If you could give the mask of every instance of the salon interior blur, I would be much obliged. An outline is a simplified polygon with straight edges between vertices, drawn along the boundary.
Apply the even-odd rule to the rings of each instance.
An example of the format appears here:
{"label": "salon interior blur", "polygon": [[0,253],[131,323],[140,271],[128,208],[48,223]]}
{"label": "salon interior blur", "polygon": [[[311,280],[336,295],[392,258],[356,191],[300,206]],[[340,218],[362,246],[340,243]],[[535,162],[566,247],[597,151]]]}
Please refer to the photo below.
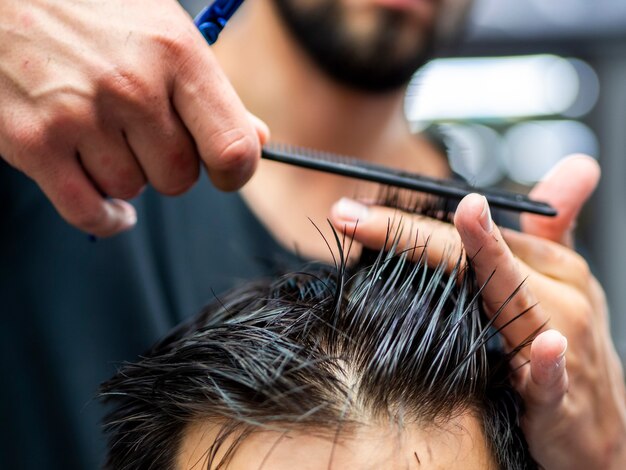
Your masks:
{"label": "salon interior blur", "polygon": [[[447,57],[434,60],[416,74],[408,91],[405,110],[415,133],[434,124],[439,127],[449,149],[452,168],[477,186],[498,186],[525,193],[560,159],[573,153],[587,153],[599,159],[603,173],[599,188],[582,213],[577,226],[577,246],[606,290],[611,311],[612,332],[622,361],[626,361],[626,313],[617,308],[626,304],[626,290],[623,286],[626,275],[626,116],[626,3],[622,0],[561,0],[557,2],[541,0],[476,0],[465,39]],[[205,4],[204,0],[182,0],[190,13],[195,15]]]}

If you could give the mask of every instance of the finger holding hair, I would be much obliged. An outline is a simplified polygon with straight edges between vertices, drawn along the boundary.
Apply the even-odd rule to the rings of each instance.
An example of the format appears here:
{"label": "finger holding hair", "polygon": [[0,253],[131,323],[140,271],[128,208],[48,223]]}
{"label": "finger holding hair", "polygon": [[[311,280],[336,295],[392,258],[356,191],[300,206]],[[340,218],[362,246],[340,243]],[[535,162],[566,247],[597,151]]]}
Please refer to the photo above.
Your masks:
{"label": "finger holding hair", "polygon": [[[557,330],[547,330],[536,337],[531,346],[530,359],[526,365],[517,372],[523,377],[518,380],[518,389],[524,401],[525,412],[522,418],[522,426],[532,454],[546,468],[550,468],[549,464],[554,454],[559,454],[559,450],[563,445],[567,445],[568,428],[560,423],[568,423],[567,415],[571,412],[567,398],[569,379],[566,367],[566,361],[567,339]],[[558,441],[565,440],[565,443]],[[557,459],[562,462],[562,458]]]}
{"label": "finger holding hair", "polygon": [[566,364],[567,339],[559,331],[551,329],[540,334],[532,341],[530,356],[530,371],[525,385],[522,389],[524,401],[529,414],[541,415],[545,412],[551,412],[564,398],[568,389],[568,379]]}
{"label": "finger holding hair", "polygon": [[514,256],[504,240],[499,229],[493,222],[487,200],[478,194],[470,194],[460,202],[455,215],[454,222],[471,263],[475,271],[479,284],[485,284],[482,295],[488,315],[499,315],[493,324],[500,329],[509,345],[515,346],[523,343],[545,328],[549,317],[537,300],[535,293],[529,288],[528,277],[534,275],[527,267]]}
{"label": "finger holding hair", "polygon": [[410,259],[417,260],[426,246],[427,248],[427,263],[434,267],[443,261],[447,262],[449,272],[455,267],[458,259],[462,252],[461,240],[456,230],[451,224],[424,216],[412,214],[393,208],[366,204],[352,199],[342,198],[331,207],[330,219],[335,228],[340,231],[354,237],[354,240],[371,249],[391,248],[395,242],[397,251],[407,251]]}

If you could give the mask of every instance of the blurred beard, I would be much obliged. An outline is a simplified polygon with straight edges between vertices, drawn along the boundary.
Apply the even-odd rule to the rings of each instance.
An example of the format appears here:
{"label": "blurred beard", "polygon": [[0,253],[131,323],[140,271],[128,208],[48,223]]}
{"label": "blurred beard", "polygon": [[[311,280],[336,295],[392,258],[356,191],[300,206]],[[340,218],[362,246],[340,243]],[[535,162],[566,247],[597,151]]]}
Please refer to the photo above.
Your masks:
{"label": "blurred beard", "polygon": [[397,11],[381,10],[378,16],[375,30],[366,37],[357,37],[348,30],[344,10],[337,0],[320,0],[319,5],[302,7],[297,0],[274,0],[284,23],[294,37],[317,66],[333,80],[350,88],[371,93],[383,93],[397,90],[405,87],[417,69],[426,63],[432,55],[434,39],[432,28],[424,28],[411,32],[411,43],[406,48],[407,22],[406,14]]}

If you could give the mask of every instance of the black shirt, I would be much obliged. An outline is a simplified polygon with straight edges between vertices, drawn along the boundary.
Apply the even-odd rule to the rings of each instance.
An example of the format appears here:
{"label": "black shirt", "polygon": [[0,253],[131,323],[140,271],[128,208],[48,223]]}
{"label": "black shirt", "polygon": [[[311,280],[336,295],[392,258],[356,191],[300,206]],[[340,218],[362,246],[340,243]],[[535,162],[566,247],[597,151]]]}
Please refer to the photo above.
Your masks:
{"label": "black shirt", "polygon": [[194,314],[215,295],[244,280],[272,274],[293,266],[300,261],[279,246],[253,215],[238,194],[225,194],[213,189],[205,176],[192,191],[182,197],[166,198],[148,190],[134,202],[140,220],[134,230],[116,237],[95,242],[63,221],[35,184],[0,160],[0,430],[0,469],[51,470],[95,469],[100,465],[104,449],[104,443],[99,424],[103,410],[94,398],[99,383],[111,376],[121,361],[134,359],[178,322]]}

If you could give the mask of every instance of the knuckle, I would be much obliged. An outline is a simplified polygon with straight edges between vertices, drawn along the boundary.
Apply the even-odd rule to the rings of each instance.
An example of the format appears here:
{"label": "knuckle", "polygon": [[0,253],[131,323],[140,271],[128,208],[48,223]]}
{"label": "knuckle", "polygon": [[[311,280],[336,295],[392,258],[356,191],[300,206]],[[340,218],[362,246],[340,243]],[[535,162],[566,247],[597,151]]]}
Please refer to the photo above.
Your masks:
{"label": "knuckle", "polygon": [[50,160],[42,157],[47,153],[46,148],[48,145],[50,132],[43,120],[34,120],[23,125],[17,125],[12,129],[9,130],[11,150],[5,156],[11,165],[17,169],[26,173],[32,176],[32,173],[37,172],[50,167],[54,162]]}
{"label": "knuckle", "polygon": [[211,162],[209,166],[219,171],[225,171],[234,170],[246,166],[252,161],[256,159],[260,151],[259,143],[252,135],[239,128],[223,133],[216,141],[216,150],[214,159],[208,158],[203,159]]}
{"label": "knuckle", "polygon": [[168,196],[177,196],[182,194],[187,191],[194,185],[195,181],[184,181],[183,183],[179,182],[175,184],[169,184],[163,185],[159,188],[154,187],[161,193]]}
{"label": "knuckle", "polygon": [[122,102],[145,112],[151,110],[151,104],[155,98],[155,91],[148,80],[135,71],[129,68],[117,68],[102,75],[99,82],[99,88],[107,95],[109,95]]}
{"label": "knuckle", "polygon": [[16,125],[11,129],[9,134],[11,137],[16,154],[20,155],[22,154],[27,155],[42,149],[45,145],[45,137],[48,131],[44,121],[40,119],[41,120],[34,120]]}
{"label": "knuckle", "polygon": [[160,46],[165,56],[180,66],[180,61],[186,61],[189,56],[190,56],[189,51],[194,50],[197,45],[197,39],[190,30],[178,30],[174,33],[167,32],[163,33],[157,33],[154,37],[154,42]]}
{"label": "knuckle", "polygon": [[545,243],[541,245],[541,259],[544,265],[556,267],[568,275],[567,277],[572,280],[575,284],[583,287],[588,286],[593,276],[589,266],[585,259],[579,254],[572,250],[556,244],[549,243]]}
{"label": "knuckle", "polygon": [[579,254],[573,251],[569,253],[570,257],[569,261],[572,271],[577,273],[580,278],[586,283],[589,282],[592,277],[592,274],[589,266],[585,259]]}
{"label": "knuckle", "polygon": [[243,128],[235,128],[222,133],[209,139],[210,143],[200,150],[202,160],[214,185],[219,189],[225,191],[232,191],[238,189],[246,183],[255,170],[260,153],[260,144],[251,134],[247,134]]}
{"label": "knuckle", "polygon": [[126,199],[130,199],[138,195],[142,190],[145,185],[145,178],[136,171],[120,171],[118,177],[99,182],[99,185],[106,195],[115,198]]}
{"label": "knuckle", "polygon": [[60,104],[54,112],[44,120],[43,136],[42,134],[43,141],[47,144],[55,140],[65,140],[80,128],[88,127],[90,124],[87,118],[88,114],[81,109],[77,107],[73,109],[69,106],[65,104]]}
{"label": "knuckle", "polygon": [[132,199],[139,195],[143,190],[145,186],[144,184],[137,184],[133,185],[127,184],[126,185],[114,187],[107,190],[105,190],[108,195],[115,198],[127,200]]}
{"label": "knuckle", "polygon": [[93,126],[93,109],[90,104],[85,98],[66,93],[50,100],[37,109],[31,109],[21,113],[6,126],[6,133],[11,156],[12,164],[22,171],[26,171],[49,167],[52,163],[49,159],[43,157],[61,149],[65,152],[82,130]]}
{"label": "knuckle", "polygon": [[155,189],[161,193],[170,196],[176,196],[184,193],[194,186],[199,176],[199,172],[189,173],[183,176],[180,176],[175,179],[170,178],[161,182],[152,182]]}
{"label": "knuckle", "polygon": [[584,339],[588,337],[591,330],[592,322],[589,314],[583,313],[585,314],[574,315],[570,320],[572,323],[571,327],[575,336],[577,337],[579,342]]}
{"label": "knuckle", "polygon": [[565,250],[561,247],[556,245],[555,243],[542,242],[537,244],[536,248],[538,254],[545,264],[555,266],[562,265],[566,260]]}
{"label": "knuckle", "polygon": [[163,194],[170,196],[180,195],[190,189],[198,179],[200,174],[198,158],[191,152],[178,150],[174,150],[166,154],[162,160],[165,164],[164,169],[165,172],[162,178],[156,178],[151,182],[156,189]]}
{"label": "knuckle", "polygon": [[587,299],[581,294],[574,292],[571,294],[570,307],[570,314],[567,319],[568,323],[568,330],[575,338],[576,342],[587,342],[593,339],[594,330],[595,328],[594,313]]}

